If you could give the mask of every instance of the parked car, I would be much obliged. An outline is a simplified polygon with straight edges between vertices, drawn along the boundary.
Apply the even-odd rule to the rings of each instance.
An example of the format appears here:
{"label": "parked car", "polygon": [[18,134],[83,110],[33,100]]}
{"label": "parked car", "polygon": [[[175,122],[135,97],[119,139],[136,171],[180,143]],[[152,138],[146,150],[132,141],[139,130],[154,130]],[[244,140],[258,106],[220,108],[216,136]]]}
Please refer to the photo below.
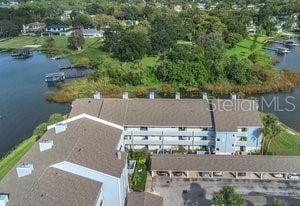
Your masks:
{"label": "parked car", "polygon": [[169,176],[169,173],[165,171],[158,171],[156,172],[158,176]]}
{"label": "parked car", "polygon": [[171,173],[175,176],[184,176],[186,174],[183,172],[173,172]]}
{"label": "parked car", "polygon": [[213,172],[213,175],[216,176],[223,176],[223,172]]}
{"label": "parked car", "polygon": [[288,175],[288,179],[299,179],[299,174],[293,173]]}
{"label": "parked car", "polygon": [[284,174],[282,173],[272,173],[272,176],[276,178],[283,178],[284,176]]}
{"label": "parked car", "polygon": [[238,172],[238,174],[237,175],[242,177],[246,176],[246,173],[244,172]]}
{"label": "parked car", "polygon": [[204,178],[210,178],[211,177],[209,172],[199,172],[199,175]]}

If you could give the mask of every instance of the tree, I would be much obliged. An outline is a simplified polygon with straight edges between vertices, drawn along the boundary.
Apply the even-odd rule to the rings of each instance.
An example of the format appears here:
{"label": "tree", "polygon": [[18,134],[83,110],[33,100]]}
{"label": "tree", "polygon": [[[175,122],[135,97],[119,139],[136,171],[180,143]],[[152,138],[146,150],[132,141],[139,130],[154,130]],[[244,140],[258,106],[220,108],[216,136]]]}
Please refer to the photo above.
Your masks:
{"label": "tree", "polygon": [[272,203],[272,206],[286,206],[285,202],[283,200],[277,199],[273,201],[275,202]]}
{"label": "tree", "polygon": [[19,30],[17,26],[10,21],[8,20],[1,20],[0,23],[0,37],[4,37],[17,36],[19,34]]}
{"label": "tree", "polygon": [[278,118],[273,114],[265,114],[263,118],[263,136],[261,150],[262,154],[263,154],[267,153],[272,140],[277,137],[278,137],[281,131]]}
{"label": "tree", "polygon": [[53,37],[47,37],[45,40],[45,47],[49,48],[53,48],[55,45],[55,41]]}
{"label": "tree", "polygon": [[248,61],[244,60],[239,60],[237,56],[231,56],[227,65],[226,65],[224,70],[227,78],[232,81],[238,84],[244,84],[248,83],[251,78],[251,76],[250,65]]}
{"label": "tree", "polygon": [[83,45],[85,41],[84,39],[82,30],[75,30],[75,31],[71,33],[71,35],[68,40],[70,44],[70,47],[76,49],[81,50]]}
{"label": "tree", "polygon": [[149,38],[146,34],[142,32],[137,32],[127,31],[121,36],[121,40],[117,43],[116,47],[116,51],[114,53],[115,56],[122,61],[131,61],[139,59],[143,59],[142,58],[148,51],[150,44]]}
{"label": "tree", "polygon": [[212,201],[214,205],[219,206],[246,206],[246,202],[240,194],[236,193],[233,187],[231,186],[224,186],[218,193],[214,195]]}

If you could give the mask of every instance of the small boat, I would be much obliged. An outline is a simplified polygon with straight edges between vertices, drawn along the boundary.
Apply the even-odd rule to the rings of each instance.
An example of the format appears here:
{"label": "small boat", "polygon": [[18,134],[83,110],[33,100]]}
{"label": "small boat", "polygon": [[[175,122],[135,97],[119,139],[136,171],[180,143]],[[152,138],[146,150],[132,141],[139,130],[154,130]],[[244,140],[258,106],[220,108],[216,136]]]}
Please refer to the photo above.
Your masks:
{"label": "small boat", "polygon": [[296,41],[292,39],[287,39],[289,40],[284,40],[283,43],[284,45],[289,46],[295,46],[299,45]]}
{"label": "small boat", "polygon": [[65,80],[65,73],[63,72],[58,72],[56,73],[50,73],[46,74],[45,78],[45,82],[49,83],[53,83],[63,81]]}
{"label": "small boat", "polygon": [[50,57],[51,60],[58,60],[64,58],[62,55],[58,55]]}
{"label": "small boat", "polygon": [[276,50],[277,53],[282,54],[286,54],[290,52],[291,51],[287,48],[283,47],[277,47]]}
{"label": "small boat", "polygon": [[18,50],[14,50],[11,54],[11,56],[17,59],[23,59],[28,58],[33,56],[33,52],[29,49],[22,49]]}

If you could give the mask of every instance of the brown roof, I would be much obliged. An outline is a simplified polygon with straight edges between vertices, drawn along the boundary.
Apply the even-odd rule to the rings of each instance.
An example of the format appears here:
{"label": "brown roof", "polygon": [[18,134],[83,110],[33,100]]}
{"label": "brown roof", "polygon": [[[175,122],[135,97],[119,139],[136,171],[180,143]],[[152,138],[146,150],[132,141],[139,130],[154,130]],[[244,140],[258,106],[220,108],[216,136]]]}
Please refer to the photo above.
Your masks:
{"label": "brown roof", "polygon": [[128,197],[127,206],[163,206],[163,198],[160,196],[146,192],[131,192],[133,193],[129,193]]}
{"label": "brown roof", "polygon": [[233,100],[228,99],[226,100],[212,100],[211,102],[214,118],[213,116],[213,120],[215,125],[216,131],[237,131],[237,127],[263,127],[259,117],[258,108],[258,103],[254,100],[247,100],[243,99]]}
{"label": "brown roof", "polygon": [[156,99],[152,100],[148,99],[131,99],[127,100],[119,99],[107,99],[95,100],[81,99],[73,102],[73,108],[70,117],[83,113],[87,113],[105,120],[125,126],[202,126],[206,126],[211,127],[212,125],[211,115],[209,111],[209,106],[208,101],[196,99],[183,99],[179,100],[171,99]]}
{"label": "brown roof", "polygon": [[86,113],[123,126],[169,126],[173,127],[188,126],[202,126],[215,127],[217,131],[237,131],[237,127],[262,127],[258,112],[258,105],[256,101],[252,100],[246,100],[242,99],[236,100],[212,100],[209,104],[207,100],[197,99],[182,99],[178,100],[174,99],[131,99],[127,100],[119,99],[103,99],[99,100],[89,99],[79,99],[74,101],[72,110],[70,114],[71,117],[79,114]]}
{"label": "brown roof", "polygon": [[[63,194],[59,189],[55,190],[55,181],[52,180],[54,174],[49,170],[49,166],[63,161],[67,161],[87,167],[113,176],[120,177],[123,169],[126,163],[126,154],[122,154],[122,158],[120,161],[116,156],[116,147],[120,139],[121,134],[121,130],[111,127],[102,124],[86,118],[83,118],[69,123],[66,131],[55,135],[54,129],[48,130],[40,140],[45,140],[49,139],[55,141],[52,148],[41,153],[37,142],[32,149],[21,158],[20,163],[29,163],[33,164],[34,169],[31,175],[19,178],[17,177],[16,166],[8,173],[0,183],[0,191],[6,193],[10,193],[10,197],[9,205],[20,205],[28,195],[38,187],[42,187],[41,184],[49,184],[49,191],[44,188],[46,193],[50,192],[53,197],[61,197],[62,195],[66,197],[72,196],[67,189]],[[74,184],[83,184],[84,189],[83,193],[94,195],[95,183],[99,189],[99,183],[88,180],[83,177],[75,176],[70,173],[66,180],[71,179]],[[82,197],[78,195],[74,200],[70,200],[70,205],[77,205],[77,201],[87,203],[79,205],[90,205],[90,195]],[[28,204],[35,205],[35,195],[33,195]],[[50,198],[42,198],[41,201],[52,200]],[[74,189],[79,187],[73,185]],[[48,204],[39,204],[41,205],[48,205]],[[86,180],[79,180],[80,178]]]}
{"label": "brown roof", "polygon": [[48,168],[42,178],[38,181],[35,184],[31,191],[27,194],[22,205],[25,206],[39,206],[43,205],[52,206],[62,205],[67,206],[67,205],[72,206],[78,205],[94,206],[96,203],[102,183],[98,182],[82,177],[53,168]]}
{"label": "brown roof", "polygon": [[279,156],[245,155],[158,155],[154,154],[151,158],[151,170],[160,171],[166,171],[170,170],[177,171],[209,171],[248,172],[267,172],[274,173],[278,172],[295,173],[300,173],[300,156]]}

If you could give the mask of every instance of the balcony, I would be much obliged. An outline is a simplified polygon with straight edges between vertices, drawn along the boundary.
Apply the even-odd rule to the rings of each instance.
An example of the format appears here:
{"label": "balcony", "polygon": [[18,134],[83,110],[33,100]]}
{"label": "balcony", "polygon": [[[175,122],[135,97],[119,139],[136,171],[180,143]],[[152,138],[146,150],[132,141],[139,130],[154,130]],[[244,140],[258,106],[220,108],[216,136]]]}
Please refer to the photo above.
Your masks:
{"label": "balcony", "polygon": [[124,140],[124,143],[127,145],[169,145],[188,146],[210,146],[215,144],[215,143],[214,139],[204,140],[198,140],[193,141],[192,139],[190,140],[152,140],[136,140],[132,139],[134,140]]}
{"label": "balcony", "polygon": [[123,131],[123,135],[126,136],[168,136],[173,137],[171,136],[193,137],[210,136],[214,136],[214,132],[212,131],[131,131],[125,130],[127,131]]}

